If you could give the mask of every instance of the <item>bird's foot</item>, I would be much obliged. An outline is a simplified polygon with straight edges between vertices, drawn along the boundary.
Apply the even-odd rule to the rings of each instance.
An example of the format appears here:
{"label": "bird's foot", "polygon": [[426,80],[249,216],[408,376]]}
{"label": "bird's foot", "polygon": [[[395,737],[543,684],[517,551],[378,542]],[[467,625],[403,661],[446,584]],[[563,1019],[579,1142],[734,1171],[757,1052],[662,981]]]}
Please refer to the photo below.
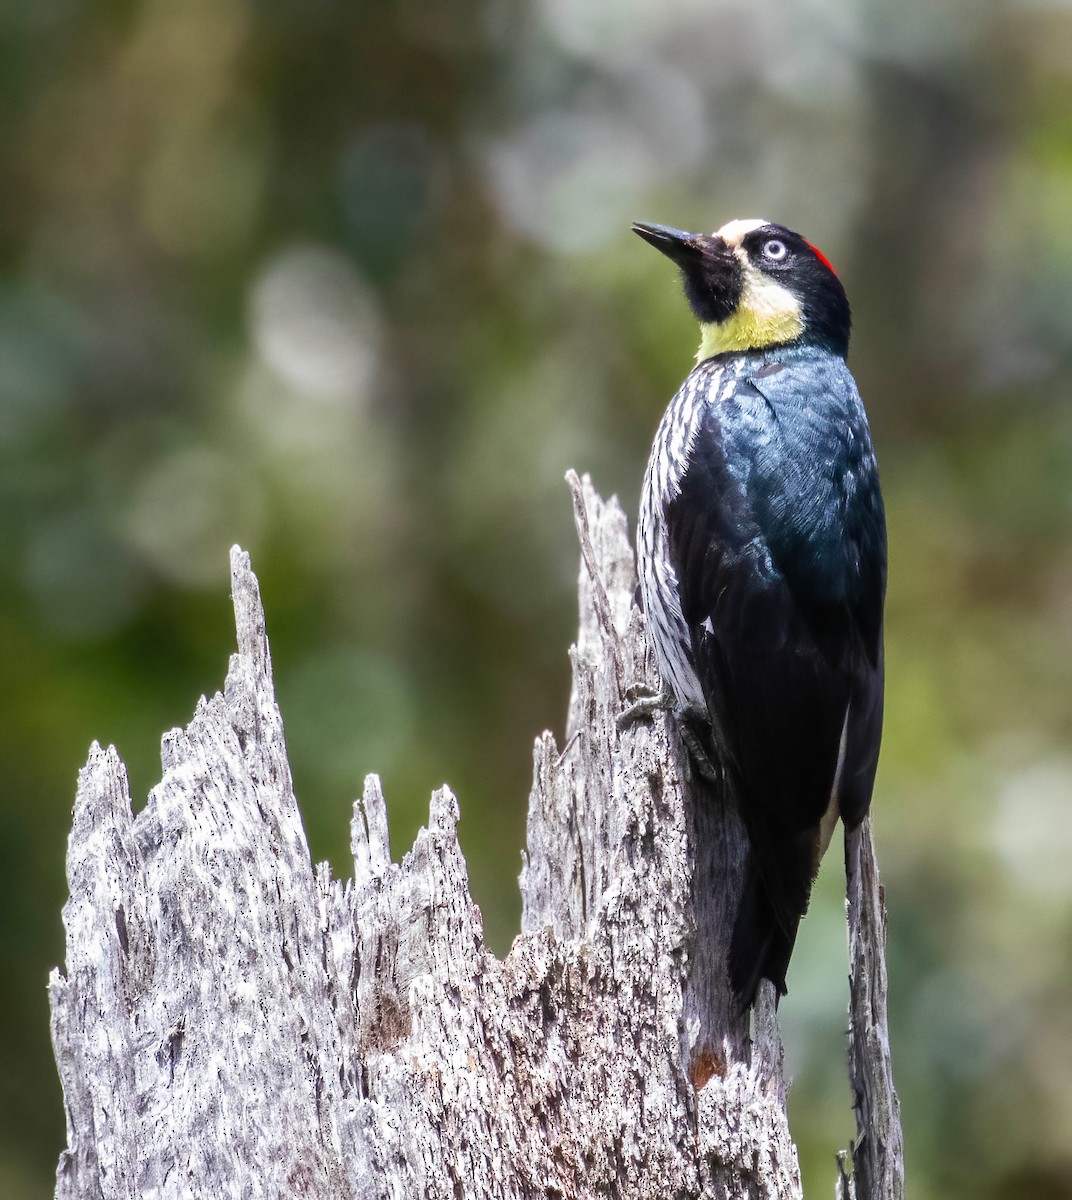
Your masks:
{"label": "bird's foot", "polygon": [[707,721],[707,713],[700,714],[691,709],[686,709],[678,713],[678,730],[695,770],[703,779],[719,788],[723,782],[723,775],[717,760],[710,754],[700,731],[695,727],[694,722]]}
{"label": "bird's foot", "polygon": [[627,707],[618,715],[616,723],[619,730],[623,730],[638,721],[651,719],[656,713],[663,712],[673,713],[677,711],[676,699],[671,691],[655,690],[646,684],[638,683],[625,690],[625,699],[629,702]]}
{"label": "bird's foot", "polygon": [[651,720],[656,713],[667,712],[674,715],[679,733],[695,769],[702,779],[721,787],[723,777],[719,765],[706,746],[703,733],[710,726],[707,711],[696,706],[680,707],[673,692],[663,690],[657,691],[644,684],[636,684],[626,690],[625,697],[629,704],[619,715],[616,723],[620,731],[640,720]]}

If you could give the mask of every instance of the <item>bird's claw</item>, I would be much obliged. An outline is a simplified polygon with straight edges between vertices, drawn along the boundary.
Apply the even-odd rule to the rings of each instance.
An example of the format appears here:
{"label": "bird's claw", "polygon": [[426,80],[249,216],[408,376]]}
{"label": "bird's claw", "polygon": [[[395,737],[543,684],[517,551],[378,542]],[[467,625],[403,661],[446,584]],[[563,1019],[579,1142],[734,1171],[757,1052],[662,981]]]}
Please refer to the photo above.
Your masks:
{"label": "bird's claw", "polygon": [[639,720],[650,720],[657,712],[674,712],[677,704],[672,693],[665,691],[656,691],[646,684],[640,683],[631,686],[625,690],[625,698],[630,704],[618,715],[616,723],[619,730],[623,730]]}
{"label": "bird's claw", "polygon": [[689,723],[687,714],[683,714],[678,722],[678,730],[693,765],[700,777],[713,785],[721,787],[723,780],[722,772],[718,764],[712,760],[701,738]]}
{"label": "bird's claw", "polygon": [[656,713],[663,712],[674,714],[678,730],[695,770],[700,777],[717,786],[722,785],[722,772],[705,747],[702,737],[692,725],[693,721],[703,724],[707,718],[706,711],[693,706],[683,708],[679,706],[673,693],[665,690],[658,691],[643,683],[637,683],[626,689],[624,698],[631,703],[617,717],[617,729],[623,730],[639,720],[651,720]]}

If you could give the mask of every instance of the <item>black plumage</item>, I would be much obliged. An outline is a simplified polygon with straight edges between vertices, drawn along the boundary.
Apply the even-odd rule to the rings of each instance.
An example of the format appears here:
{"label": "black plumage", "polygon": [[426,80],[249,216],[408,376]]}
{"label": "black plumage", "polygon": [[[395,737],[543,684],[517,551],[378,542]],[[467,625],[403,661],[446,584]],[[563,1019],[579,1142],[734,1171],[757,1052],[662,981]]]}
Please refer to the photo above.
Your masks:
{"label": "black plumage", "polygon": [[[784,993],[786,969],[833,815],[854,828],[868,811],[879,751],[883,690],[882,618],[886,571],[886,541],[883,507],[866,415],[844,358],[848,340],[848,306],[833,270],[803,239],[779,226],[734,222],[733,237],[700,238],[659,229],[666,243],[637,230],[682,265],[689,301],[714,341],[757,340],[708,357],[692,371],[667,411],[654,444],[642,506],[639,543],[641,582],[652,636],[666,682],[683,712],[702,714],[749,835],[751,858],[730,951],[730,983],[745,1004],[764,976]],[[786,256],[765,264],[766,247]]]}

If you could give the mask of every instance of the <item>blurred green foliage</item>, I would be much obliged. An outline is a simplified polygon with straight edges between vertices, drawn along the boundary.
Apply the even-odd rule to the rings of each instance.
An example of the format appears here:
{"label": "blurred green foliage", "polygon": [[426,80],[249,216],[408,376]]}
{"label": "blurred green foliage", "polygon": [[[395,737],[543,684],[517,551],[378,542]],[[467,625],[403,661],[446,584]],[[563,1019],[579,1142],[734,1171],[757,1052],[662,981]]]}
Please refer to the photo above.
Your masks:
{"label": "blurred green foliage", "polygon": [[[46,1196],[64,1125],[47,1035],[45,973],[62,960],[63,852],[76,771],[92,738],[119,745],[140,804],[158,774],[157,739],[221,683],[232,642],[225,551],[236,540],[250,549],[262,582],[296,784],[315,854],[345,874],[349,806],[367,770],[384,774],[397,854],[408,845],[434,786],[447,779],[461,797],[463,841],[491,945],[504,953],[518,922],[517,884],[533,737],[564,719],[577,557],[563,472],[575,465],[633,510],[654,424],[689,363],[696,334],[668,265],[627,233],[632,217],[702,228],[757,213],[804,230],[840,266],[858,317],[852,361],[874,421],[891,528],[888,725],[875,809],[890,919],[893,1040],[916,1199],[1072,1197],[1072,411],[1069,404],[1072,171],[1072,10],[1066,2],[819,0],[744,2],[308,0],[12,0],[0,9],[0,771],[0,1194]],[[852,1134],[843,1069],[846,967],[837,862],[824,870],[782,1005],[795,1084],[792,1111],[809,1195],[830,1194],[834,1150]]]}

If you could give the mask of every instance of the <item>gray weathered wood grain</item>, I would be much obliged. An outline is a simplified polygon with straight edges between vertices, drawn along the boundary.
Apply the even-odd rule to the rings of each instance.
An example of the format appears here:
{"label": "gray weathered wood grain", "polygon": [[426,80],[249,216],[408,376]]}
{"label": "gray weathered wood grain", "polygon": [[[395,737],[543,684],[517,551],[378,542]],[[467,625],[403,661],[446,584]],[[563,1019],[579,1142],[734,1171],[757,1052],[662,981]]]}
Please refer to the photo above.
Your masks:
{"label": "gray weathered wood grain", "polygon": [[850,1012],[849,1071],[857,1122],[857,1139],[853,1153],[855,1180],[841,1184],[840,1200],[904,1200],[904,1148],[899,1103],[894,1083],[887,1014],[886,921],[870,818],[856,831],[846,837],[847,904],[850,948]]}
{"label": "gray weathered wood grain", "polygon": [[[572,651],[573,689],[564,744],[545,733],[536,743],[522,887],[523,929],[502,962],[486,949],[456,832],[459,804],[445,787],[432,797],[427,824],[399,863],[390,856],[386,804],[376,777],[370,775],[352,815],[353,880],[339,881],[312,864],[292,786],[258,589],[246,554],[232,552],[232,573],[238,644],[222,694],[200,702],[190,725],[163,738],[161,779],[136,817],[116,750],[93,747],[80,777],[69,846],[66,967],[50,979],[53,1037],[66,1103],[67,1143],[56,1174],[59,1200],[204,1197],[511,1198],[800,1197],[799,1173],[785,1113],[785,1086],[772,990],[763,990],[752,1034],[726,991],[724,961],[745,843],[734,809],[691,780],[687,760],[666,718],[618,729],[624,687],[655,678],[640,614],[633,605],[634,567],[623,513],[574,479],[582,552],[579,641]],[[854,974],[869,981],[869,1009],[884,1023],[884,969]],[[887,1158],[900,1149],[883,1134]]]}

